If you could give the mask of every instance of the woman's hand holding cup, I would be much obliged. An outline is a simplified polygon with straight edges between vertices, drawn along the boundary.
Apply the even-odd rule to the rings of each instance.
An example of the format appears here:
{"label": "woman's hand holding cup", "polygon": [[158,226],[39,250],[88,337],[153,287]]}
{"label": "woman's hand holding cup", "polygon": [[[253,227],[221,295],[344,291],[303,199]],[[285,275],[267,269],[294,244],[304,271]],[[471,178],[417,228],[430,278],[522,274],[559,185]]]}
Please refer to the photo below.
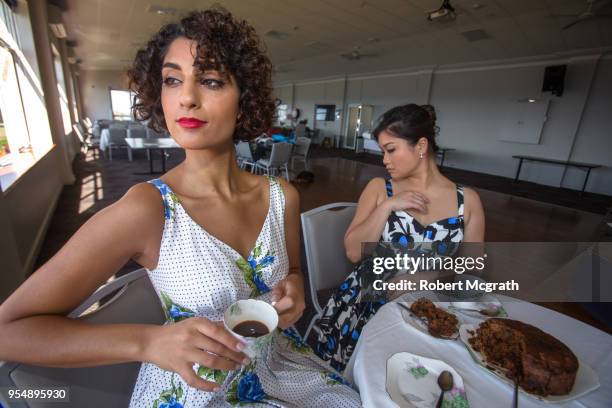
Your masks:
{"label": "woman's hand holding cup", "polygon": [[196,374],[193,368],[194,363],[205,367],[227,371],[239,369],[242,364],[248,364],[248,357],[240,351],[245,349],[245,344],[234,336],[224,327],[222,322],[213,322],[201,317],[193,317],[174,324],[152,327],[145,336],[144,355],[144,360],[152,363],[167,371],[177,372],[189,386],[206,391],[219,391],[219,385],[213,382],[205,381]]}
{"label": "woman's hand holding cup", "polygon": [[281,329],[285,329],[296,323],[302,315],[305,308],[304,289],[303,279],[301,275],[293,273],[287,276],[276,285],[272,291],[271,299],[274,301],[273,306],[278,311],[279,319],[278,325]]}

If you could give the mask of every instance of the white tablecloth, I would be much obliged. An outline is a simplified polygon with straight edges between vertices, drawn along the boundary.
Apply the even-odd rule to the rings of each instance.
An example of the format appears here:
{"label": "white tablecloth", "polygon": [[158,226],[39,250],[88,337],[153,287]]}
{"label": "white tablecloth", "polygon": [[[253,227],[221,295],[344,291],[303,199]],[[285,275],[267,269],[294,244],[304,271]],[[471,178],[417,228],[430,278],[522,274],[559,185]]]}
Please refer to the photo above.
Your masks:
{"label": "white tablecloth", "polygon": [[[385,387],[387,359],[397,352],[408,352],[430,358],[442,360],[456,369],[463,378],[467,395],[471,408],[490,407],[510,407],[512,402],[513,388],[487,372],[475,363],[468,351],[460,340],[454,341],[437,339],[419,331],[405,322],[401,315],[401,308],[393,303],[389,303],[381,308],[378,312],[364,328],[352,358],[345,372],[345,377],[353,380],[360,393],[364,407],[397,407],[387,395]],[[584,363],[591,367],[599,376],[600,388],[576,400],[554,406],[573,407],[612,407],[612,336],[581,322],[540,306],[499,296],[510,318],[523,321],[539,328],[563,341],[578,357]],[[519,402],[520,408],[552,406],[552,404],[537,401],[529,396],[521,395]]]}
{"label": "white tablecloth", "polygon": [[101,130],[100,134],[100,138],[99,149],[102,151],[106,151],[107,148],[109,144],[109,137],[110,133],[108,128],[106,128]]}

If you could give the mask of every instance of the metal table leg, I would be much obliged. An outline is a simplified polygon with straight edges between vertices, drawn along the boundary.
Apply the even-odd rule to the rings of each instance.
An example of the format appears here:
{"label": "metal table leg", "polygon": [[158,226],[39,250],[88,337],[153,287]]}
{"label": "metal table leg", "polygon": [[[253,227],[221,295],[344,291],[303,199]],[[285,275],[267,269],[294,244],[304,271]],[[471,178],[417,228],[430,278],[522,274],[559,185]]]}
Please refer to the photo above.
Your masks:
{"label": "metal table leg", "polygon": [[589,167],[587,170],[587,172],[585,178],[580,195],[582,196],[584,193],[587,185],[588,179],[590,175],[590,173],[592,169]]}
{"label": "metal table leg", "polygon": [[149,161],[150,174],[153,174],[153,156],[151,150],[152,149],[147,149]]}
{"label": "metal table leg", "polygon": [[521,169],[523,161],[523,158],[520,158],[519,161],[519,163],[517,171],[514,182],[517,182],[519,179]]}

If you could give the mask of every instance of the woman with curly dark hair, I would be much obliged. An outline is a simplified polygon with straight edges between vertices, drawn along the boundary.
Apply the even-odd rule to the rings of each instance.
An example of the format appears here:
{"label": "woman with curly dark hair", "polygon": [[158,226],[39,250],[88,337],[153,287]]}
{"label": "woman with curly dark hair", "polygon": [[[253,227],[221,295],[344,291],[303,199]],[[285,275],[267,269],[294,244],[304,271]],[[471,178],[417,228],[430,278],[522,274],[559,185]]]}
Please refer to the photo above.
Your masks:
{"label": "woman with curly dark hair", "polygon": [[[357,393],[315,356],[292,327],[304,311],[304,287],[299,262],[299,200],[296,190],[286,182],[241,171],[235,163],[234,140],[249,140],[269,127],[275,109],[271,96],[271,65],[253,28],[222,9],[191,13],[177,23],[164,26],[138,54],[128,76],[138,101],[134,106],[135,116],[157,130],[166,130],[185,151],[186,160],[156,180],[134,186],[117,202],[93,216],[60,251],[27,280],[0,308],[0,359],[49,366],[73,367],[143,361],[132,397],[130,407],[193,407],[239,405],[254,403],[272,406],[352,407],[361,405]],[[131,258],[147,269],[168,320],[163,326],[127,324],[88,325],[64,317]],[[275,332],[271,340],[251,362],[242,352],[245,346],[220,324],[225,310],[238,299],[255,298],[275,303],[282,332]]]}

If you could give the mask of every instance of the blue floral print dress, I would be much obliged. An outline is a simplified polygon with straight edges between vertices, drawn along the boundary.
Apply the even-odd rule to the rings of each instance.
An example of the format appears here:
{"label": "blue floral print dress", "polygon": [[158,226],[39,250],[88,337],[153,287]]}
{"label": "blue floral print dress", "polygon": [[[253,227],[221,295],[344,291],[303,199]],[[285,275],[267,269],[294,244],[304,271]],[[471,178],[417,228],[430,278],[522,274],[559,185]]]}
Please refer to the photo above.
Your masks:
{"label": "blue floral print dress", "polygon": [[[329,299],[320,318],[313,326],[316,337],[314,341],[314,352],[339,372],[343,372],[352,355],[364,326],[386,302],[385,296],[371,297],[370,289],[374,279],[391,280],[395,275],[397,270],[388,270],[379,276],[372,273],[373,268],[372,257],[367,257],[356,265],[353,271]],[[377,249],[383,253],[386,251],[384,243],[391,243],[401,248],[405,248],[416,253],[429,253],[429,256],[450,256],[456,251],[464,236],[464,186],[456,185],[457,201],[457,216],[436,221],[428,225],[421,225],[414,217],[404,210],[391,212],[386,223]],[[388,197],[393,197],[393,188],[391,180],[386,180],[386,192]],[[391,247],[391,252],[384,255],[393,257],[395,253]]]}
{"label": "blue floral print dress", "polygon": [[[270,190],[269,210],[255,245],[246,260],[231,247],[210,234],[190,217],[168,185],[159,179],[150,181],[160,192],[164,206],[165,223],[157,268],[148,272],[167,317],[167,325],[197,316],[221,322],[225,309],[238,299],[255,298],[269,301],[270,291],[289,271],[289,261],[285,244],[284,221],[285,200],[281,186],[275,178],[269,178]],[[165,408],[250,406],[295,407],[361,407],[358,393],[311,351],[294,329],[275,332],[262,355],[237,371],[214,370],[195,364],[194,371],[203,378],[221,385],[220,392],[205,392],[188,386],[178,374],[164,370],[151,363],[143,363],[132,395],[130,407]]]}

